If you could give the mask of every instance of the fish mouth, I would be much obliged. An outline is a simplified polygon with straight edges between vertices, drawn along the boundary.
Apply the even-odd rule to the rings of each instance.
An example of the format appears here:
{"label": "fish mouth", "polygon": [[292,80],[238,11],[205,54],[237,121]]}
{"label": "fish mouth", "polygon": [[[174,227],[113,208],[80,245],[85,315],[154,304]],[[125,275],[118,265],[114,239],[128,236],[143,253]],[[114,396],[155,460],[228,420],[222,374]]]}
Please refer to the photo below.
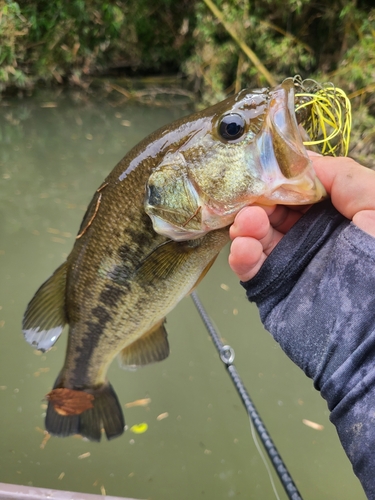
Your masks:
{"label": "fish mouth", "polygon": [[269,108],[262,131],[257,141],[257,147],[259,158],[261,177],[267,185],[265,192],[257,199],[257,203],[271,204],[278,203],[289,205],[311,204],[319,201],[327,195],[325,189],[317,177],[314,170],[303,140],[308,140],[309,136],[297,119],[296,110],[297,100],[295,96],[295,84],[293,78],[288,78],[280,85],[270,91],[270,99]]}

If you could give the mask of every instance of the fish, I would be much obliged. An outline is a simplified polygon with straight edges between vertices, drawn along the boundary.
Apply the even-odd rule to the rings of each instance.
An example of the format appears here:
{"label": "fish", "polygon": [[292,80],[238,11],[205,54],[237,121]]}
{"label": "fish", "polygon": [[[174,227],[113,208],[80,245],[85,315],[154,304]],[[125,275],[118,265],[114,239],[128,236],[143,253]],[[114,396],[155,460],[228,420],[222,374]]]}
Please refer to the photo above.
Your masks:
{"label": "fish", "polygon": [[123,368],[137,367],[164,360],[169,355],[169,345],[165,323],[167,314],[200,283],[229,239],[229,227],[240,209],[253,203],[298,205],[316,203],[327,195],[315,173],[303,142],[304,132],[297,120],[294,79],[288,79],[274,88],[246,89],[213,106],[180,119],[157,130],[128,152],[96,190],[84,216],[72,250],[68,257],[40,287],[27,306],[22,326],[26,341],[39,351],[48,351],[57,341],[65,326],[69,325],[68,340],[64,364],[49,395],[45,421],[46,430],[53,435],[63,437],[79,434],[92,441],[100,441],[104,433],[109,440],[124,433],[125,421],[119,400],[107,377],[108,368],[116,356]]}

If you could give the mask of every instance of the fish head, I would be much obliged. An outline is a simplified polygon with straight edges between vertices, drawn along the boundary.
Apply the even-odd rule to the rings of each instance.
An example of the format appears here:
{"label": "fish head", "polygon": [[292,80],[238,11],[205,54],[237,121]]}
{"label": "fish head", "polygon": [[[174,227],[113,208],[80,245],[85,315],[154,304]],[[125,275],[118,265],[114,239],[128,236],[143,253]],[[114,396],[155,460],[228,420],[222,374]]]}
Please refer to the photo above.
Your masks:
{"label": "fish head", "polygon": [[295,111],[296,101],[293,79],[288,79],[274,89],[264,88],[250,91],[244,90],[222,102],[184,120],[173,132],[177,138],[175,142],[171,142],[161,161],[154,169],[147,182],[146,191],[145,209],[152,220],[155,231],[177,241],[199,238],[207,232],[230,225],[241,208],[255,203],[266,205],[281,204],[300,205],[318,202],[327,194],[315,173],[303,142],[308,137],[302,126],[298,124]]}

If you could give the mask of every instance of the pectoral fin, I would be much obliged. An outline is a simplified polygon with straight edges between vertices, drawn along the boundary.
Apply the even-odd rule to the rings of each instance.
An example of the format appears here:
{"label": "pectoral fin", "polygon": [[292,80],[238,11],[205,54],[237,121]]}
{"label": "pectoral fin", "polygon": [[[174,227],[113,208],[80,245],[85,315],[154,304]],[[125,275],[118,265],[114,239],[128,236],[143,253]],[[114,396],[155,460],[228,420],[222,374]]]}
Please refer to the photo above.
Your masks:
{"label": "pectoral fin", "polygon": [[140,265],[136,272],[136,275],[139,280],[151,283],[155,280],[160,280],[167,279],[177,271],[182,265],[189,260],[191,254],[199,244],[196,239],[195,242],[183,242],[169,241],[159,246],[147,256],[145,260]]}
{"label": "pectoral fin", "polygon": [[26,339],[32,346],[44,352],[51,348],[57,340],[67,322],[65,311],[65,296],[66,282],[67,262],[58,267],[54,273],[37,291],[27,307],[23,320],[23,332]]}
{"label": "pectoral fin", "polygon": [[190,291],[189,294],[192,293],[202,280],[210,269],[214,263],[217,257],[217,255],[215,255],[215,256],[208,264],[204,269],[203,271],[194,285]]}
{"label": "pectoral fin", "polygon": [[167,338],[167,333],[164,326],[165,319],[163,318],[161,322],[157,323],[154,327],[133,343],[121,351],[119,355],[119,363],[121,367],[126,369],[132,366],[140,366],[163,360],[169,355],[169,344]]}

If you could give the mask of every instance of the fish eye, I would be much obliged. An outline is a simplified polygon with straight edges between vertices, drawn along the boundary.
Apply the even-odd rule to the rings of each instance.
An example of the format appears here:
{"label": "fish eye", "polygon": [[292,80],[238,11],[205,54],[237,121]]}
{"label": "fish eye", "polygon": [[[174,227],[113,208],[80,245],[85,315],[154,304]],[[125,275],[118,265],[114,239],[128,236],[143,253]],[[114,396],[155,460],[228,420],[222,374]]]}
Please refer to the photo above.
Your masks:
{"label": "fish eye", "polygon": [[245,130],[245,120],[241,115],[237,114],[227,114],[229,115],[224,115],[221,119],[219,123],[218,130],[221,137],[227,141],[233,141],[239,139],[244,134]]}

